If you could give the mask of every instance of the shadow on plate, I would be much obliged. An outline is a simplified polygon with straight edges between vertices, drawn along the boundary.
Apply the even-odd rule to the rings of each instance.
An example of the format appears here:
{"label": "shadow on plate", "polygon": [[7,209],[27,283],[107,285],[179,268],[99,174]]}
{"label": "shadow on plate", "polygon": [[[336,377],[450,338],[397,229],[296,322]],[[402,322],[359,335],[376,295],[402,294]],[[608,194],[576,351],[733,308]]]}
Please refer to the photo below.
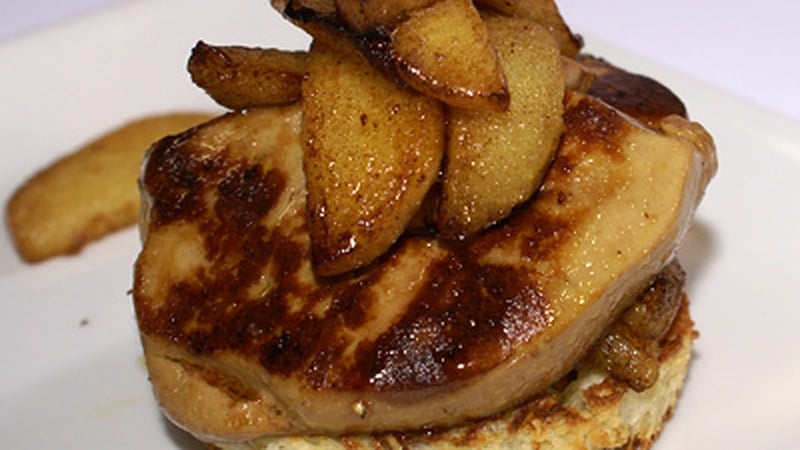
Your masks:
{"label": "shadow on plate", "polygon": [[166,418],[162,416],[162,421],[165,432],[171,441],[175,444],[175,448],[181,450],[208,450],[208,447],[194,438],[189,434],[176,426]]}

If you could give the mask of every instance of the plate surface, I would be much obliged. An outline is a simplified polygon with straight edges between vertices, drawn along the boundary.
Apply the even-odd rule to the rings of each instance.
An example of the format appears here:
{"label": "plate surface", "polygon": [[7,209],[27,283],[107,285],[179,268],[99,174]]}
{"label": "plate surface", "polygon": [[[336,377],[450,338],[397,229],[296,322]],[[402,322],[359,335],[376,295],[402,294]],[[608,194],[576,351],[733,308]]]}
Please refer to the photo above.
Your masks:
{"label": "plate surface", "polygon": [[[717,139],[721,171],[710,187],[680,255],[689,274],[688,287],[700,336],[683,398],[658,444],[657,449],[729,449],[794,448],[800,435],[800,348],[795,330],[800,309],[796,279],[800,276],[800,201],[800,125],[703,84],[587,37],[587,50],[633,70],[644,72],[667,84],[685,100],[693,118],[703,123]],[[58,258],[32,267],[19,262],[4,227],[0,241],[0,312],[0,447],[19,449],[61,448],[174,449],[203,448],[161,418],[151,395],[142,362],[130,298],[131,270],[139,245],[136,229],[127,230],[87,247],[79,256]],[[189,81],[183,66],[196,40],[294,49],[307,47],[308,38],[278,17],[266,1],[146,0],[126,4],[46,31],[0,44],[0,129],[4,159],[0,172],[0,196],[4,204],[15,188],[35,170],[112,127],[142,115],[173,110],[215,110],[215,105]]]}

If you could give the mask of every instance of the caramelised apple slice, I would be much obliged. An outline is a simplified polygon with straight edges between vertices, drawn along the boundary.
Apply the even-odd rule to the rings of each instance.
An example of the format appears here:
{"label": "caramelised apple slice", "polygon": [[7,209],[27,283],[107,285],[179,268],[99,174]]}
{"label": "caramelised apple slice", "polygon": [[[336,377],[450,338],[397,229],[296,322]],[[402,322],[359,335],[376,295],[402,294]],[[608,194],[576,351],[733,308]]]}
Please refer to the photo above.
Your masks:
{"label": "caramelised apple slice", "polygon": [[220,105],[232,109],[243,109],[248,107],[282,105],[298,101],[300,94],[300,85],[308,56],[306,52],[238,46],[226,46],[210,45],[200,40],[193,49],[187,67],[194,83],[201,88]]}
{"label": "caramelised apple slice", "polygon": [[442,196],[437,220],[439,231],[451,238],[463,238],[508,215],[515,206],[528,199],[538,186],[551,161],[563,129],[564,76],[558,46],[547,30],[531,20],[498,16],[485,18],[490,37],[500,57],[512,97],[508,111],[500,112],[475,111],[450,107],[448,114],[446,161],[443,173]]}
{"label": "caramelised apple slice", "polygon": [[407,83],[424,94],[439,99],[448,104],[470,109],[494,111],[502,111],[508,107],[509,95],[504,75],[496,52],[489,39],[488,33],[479,13],[470,0],[441,0],[428,7],[413,11],[407,19],[399,23],[391,33],[389,55],[397,69],[399,76]]}
{"label": "caramelised apple slice", "polygon": [[307,180],[309,222],[314,262],[318,273],[324,275],[335,275],[364,266],[386,251],[403,232],[417,210],[431,185],[436,181],[444,146],[444,120],[441,103],[412,90],[400,87],[373,68],[356,49],[344,40],[335,49],[319,41],[312,43],[306,77],[302,85],[304,168]]}

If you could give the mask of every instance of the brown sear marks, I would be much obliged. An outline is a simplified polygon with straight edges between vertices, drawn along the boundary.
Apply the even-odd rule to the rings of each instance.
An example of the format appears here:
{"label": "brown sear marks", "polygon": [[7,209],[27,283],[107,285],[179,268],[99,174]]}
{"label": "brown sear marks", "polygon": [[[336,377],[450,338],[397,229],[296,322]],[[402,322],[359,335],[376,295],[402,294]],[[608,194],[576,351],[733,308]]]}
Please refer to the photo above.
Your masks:
{"label": "brown sear marks", "polygon": [[598,75],[590,87],[588,93],[606,102],[633,117],[652,127],[662,118],[674,113],[686,118],[687,112],[684,103],[671,90],[651,78],[617,69]]}
{"label": "brown sear marks", "polygon": [[205,214],[205,205],[201,196],[202,188],[207,181],[203,176],[204,172],[213,173],[219,164],[218,160],[207,158],[199,158],[184,150],[180,140],[169,138],[165,138],[155,144],[150,150],[143,180],[151,190],[151,196],[153,200],[151,221],[153,226],[159,227],[167,225],[177,220],[190,220]]}
{"label": "brown sear marks", "polygon": [[[267,230],[258,223],[273,207],[279,195],[284,191],[285,179],[279,171],[273,170],[264,173],[262,167],[257,165],[249,166],[240,165],[229,170],[226,177],[220,180],[217,186],[218,199],[214,206],[216,224],[207,224],[208,229],[203,231],[205,236],[208,255],[213,259],[219,256],[226,247],[237,246],[255,253],[261,246],[261,237],[267,234]],[[263,259],[255,255],[257,260]],[[246,241],[240,243],[236,240]]]}
{"label": "brown sear marks", "polygon": [[532,261],[537,261],[548,260],[564,243],[571,236],[570,231],[574,218],[566,217],[561,217],[557,218],[540,213],[533,212],[530,216],[531,232],[521,238],[519,246],[520,254]]}
{"label": "brown sear marks", "polygon": [[468,378],[503,361],[515,343],[525,341],[542,329],[552,320],[547,303],[531,283],[529,272],[519,267],[479,264],[473,254],[468,249],[454,252],[442,260],[433,263],[430,276],[401,319],[374,342],[361,342],[356,355],[358,373],[370,375],[354,387],[361,389],[394,390],[441,384],[448,381]]}
{"label": "brown sear marks", "polygon": [[[362,324],[366,319],[365,309],[372,303],[368,287],[371,283],[363,280],[352,284],[342,280],[329,282],[307,293],[309,299],[308,306],[311,307],[330,299],[330,304],[322,315],[314,315],[307,311],[302,311],[298,313],[273,316],[272,329],[282,329],[281,332],[266,339],[260,349],[260,363],[268,370],[288,376],[293,373],[302,372],[309,384],[317,388],[327,387],[331,388],[346,387],[353,375],[342,362],[344,350],[350,342],[341,333],[346,328],[354,328]],[[287,290],[282,303],[288,302],[292,296],[297,295],[297,291]]]}
{"label": "brown sear marks", "polygon": [[614,109],[606,108],[587,97],[580,99],[577,105],[567,108],[564,115],[565,128],[569,131],[564,137],[565,141],[569,139],[574,139],[581,143],[596,144],[601,145],[611,157],[622,158],[619,142],[620,137],[625,131],[628,124]]}
{"label": "brown sear marks", "polygon": [[589,96],[595,97],[629,115],[651,128],[658,129],[660,121],[664,118],[672,114],[687,118],[687,110],[681,99],[667,87],[652,78],[625,70],[597,57],[587,54],[577,56],[578,61],[595,75],[588,91]]}
{"label": "brown sear marks", "polygon": [[[251,352],[264,336],[276,328],[276,319],[287,315],[286,292],[297,293],[300,289],[292,277],[306,258],[308,251],[277,230],[269,231],[259,221],[273,209],[277,200],[284,191],[286,180],[279,170],[264,170],[263,166],[232,158],[224,150],[210,157],[186,145],[183,137],[163,140],[153,148],[143,181],[154,199],[151,211],[151,228],[155,230],[178,221],[195,223],[202,234],[207,258],[211,263],[210,270],[197,273],[193,279],[176,282],[169,289],[169,302],[158,311],[147,308],[147,300],[136,302],[142,330],[164,336],[175,342],[183,342],[196,354],[207,354],[217,350],[235,348]],[[260,278],[270,262],[274,277],[282,280],[281,287],[253,302],[248,291]],[[216,199],[212,206],[206,205],[210,190]]]}

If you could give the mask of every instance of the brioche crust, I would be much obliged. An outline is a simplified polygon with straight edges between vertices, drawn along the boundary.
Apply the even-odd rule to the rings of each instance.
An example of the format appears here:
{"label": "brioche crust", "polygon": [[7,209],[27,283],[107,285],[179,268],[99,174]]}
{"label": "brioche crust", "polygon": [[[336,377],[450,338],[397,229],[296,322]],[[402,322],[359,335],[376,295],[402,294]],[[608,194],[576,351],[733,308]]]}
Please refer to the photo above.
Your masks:
{"label": "brioche crust", "polygon": [[521,449],[649,449],[661,432],[666,421],[671,417],[683,386],[691,358],[693,341],[698,336],[688,309],[689,300],[685,297],[671,329],[660,343],[660,377],[651,388],[637,393],[625,383],[609,376],[595,364],[576,368],[565,388],[553,388],[518,407],[493,418],[450,429],[406,434],[361,435],[340,437],[302,436],[258,439],[246,442],[209,444],[209,449],[230,450],[411,449],[461,449],[474,448],[502,450]]}

